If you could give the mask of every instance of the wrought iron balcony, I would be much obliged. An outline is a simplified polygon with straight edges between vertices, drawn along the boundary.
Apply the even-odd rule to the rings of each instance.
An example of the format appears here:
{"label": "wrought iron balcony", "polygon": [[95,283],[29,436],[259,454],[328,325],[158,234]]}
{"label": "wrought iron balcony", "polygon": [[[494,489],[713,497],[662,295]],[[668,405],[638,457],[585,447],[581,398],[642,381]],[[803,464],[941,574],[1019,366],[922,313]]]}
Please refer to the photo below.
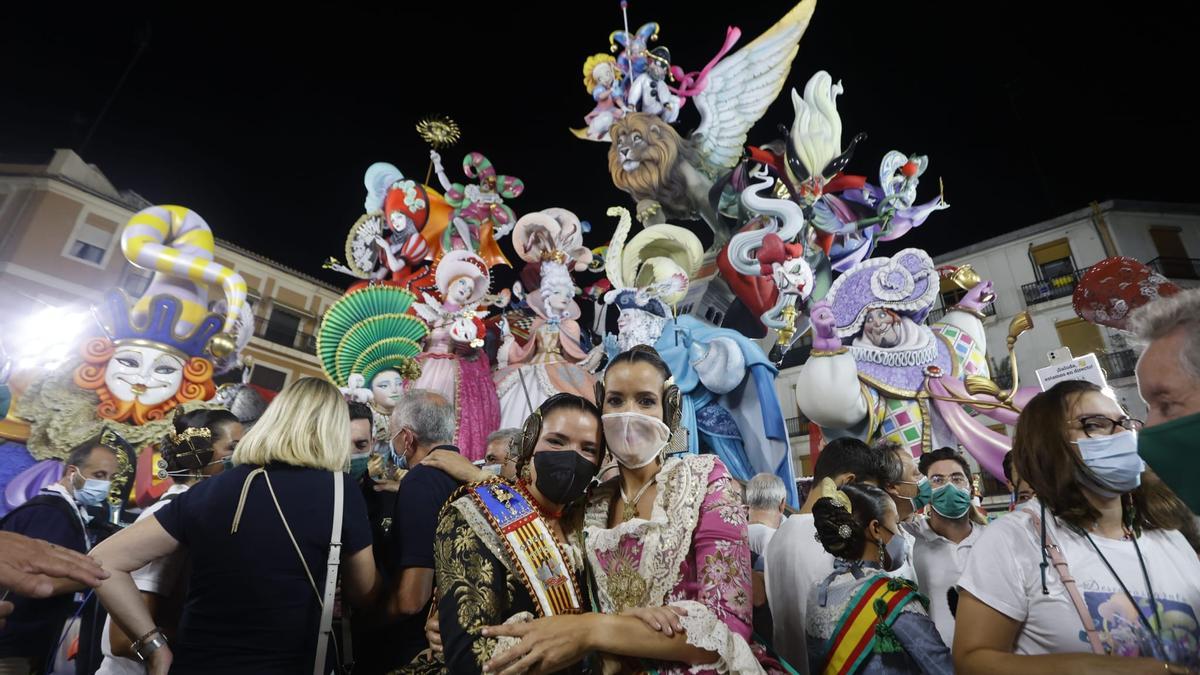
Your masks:
{"label": "wrought iron balcony", "polygon": [[[950,309],[943,306],[939,306],[932,309],[929,314],[926,323],[931,324],[936,322],[945,316]],[[986,304],[982,309],[982,313],[986,316],[996,316],[996,310],[994,300]]]}
{"label": "wrought iron balcony", "polygon": [[1200,279],[1200,259],[1194,258],[1166,257],[1159,257],[1148,261],[1147,266],[1165,277],[1175,279],[1188,279],[1193,280]]}
{"label": "wrought iron balcony", "polygon": [[809,434],[808,426],[810,422],[809,418],[802,416],[787,418],[785,421],[787,432],[790,437],[796,437]]}
{"label": "wrought iron balcony", "polygon": [[1133,349],[1097,355],[1099,363],[1109,380],[1134,376],[1137,361],[1137,357]]}
{"label": "wrought iron balcony", "polygon": [[278,326],[272,326],[267,318],[261,317],[256,317],[254,335],[274,343],[316,355],[316,343],[314,335],[298,331],[283,330]]}
{"label": "wrought iron balcony", "polygon": [[1074,270],[1070,273],[1022,285],[1022,291],[1027,306],[1041,303],[1060,298],[1072,296],[1080,278],[1085,274],[1088,268]]}

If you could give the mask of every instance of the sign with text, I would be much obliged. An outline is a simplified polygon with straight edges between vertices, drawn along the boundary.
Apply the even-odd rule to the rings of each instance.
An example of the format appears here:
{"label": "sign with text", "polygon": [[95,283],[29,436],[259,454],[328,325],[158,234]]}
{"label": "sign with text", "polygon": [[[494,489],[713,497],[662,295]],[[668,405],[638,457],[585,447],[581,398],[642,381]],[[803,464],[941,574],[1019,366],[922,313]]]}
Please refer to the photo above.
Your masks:
{"label": "sign with text", "polygon": [[1081,380],[1090,382],[1102,388],[1107,386],[1106,379],[1095,354],[1087,354],[1063,363],[1054,364],[1037,370],[1036,373],[1041,390],[1045,391],[1061,381],[1074,380]]}

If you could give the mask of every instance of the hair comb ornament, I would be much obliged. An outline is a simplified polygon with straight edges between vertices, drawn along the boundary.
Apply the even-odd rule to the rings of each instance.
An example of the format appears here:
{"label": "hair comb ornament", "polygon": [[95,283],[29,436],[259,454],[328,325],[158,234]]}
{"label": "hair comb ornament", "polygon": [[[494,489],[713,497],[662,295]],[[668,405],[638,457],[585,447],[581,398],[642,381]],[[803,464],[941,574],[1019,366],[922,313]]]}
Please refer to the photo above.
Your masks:
{"label": "hair comb ornament", "polygon": [[[822,497],[829,498],[848,513],[852,513],[852,504],[849,498],[837,485],[832,479],[827,477],[821,480],[819,487],[820,493]],[[839,528],[839,535],[841,534]]]}
{"label": "hair comb ornament", "polygon": [[190,447],[192,444],[192,438],[198,438],[211,439],[212,433],[210,429],[202,427],[188,427],[183,432],[177,433],[172,432],[170,436],[172,444],[179,445],[186,442]]}

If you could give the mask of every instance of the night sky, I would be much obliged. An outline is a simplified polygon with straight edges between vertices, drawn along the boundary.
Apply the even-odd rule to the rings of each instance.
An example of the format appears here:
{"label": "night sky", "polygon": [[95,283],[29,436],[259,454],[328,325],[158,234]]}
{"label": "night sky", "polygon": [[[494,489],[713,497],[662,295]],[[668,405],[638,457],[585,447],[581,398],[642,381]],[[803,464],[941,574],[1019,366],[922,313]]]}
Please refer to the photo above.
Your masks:
{"label": "night sky", "polygon": [[[607,205],[633,205],[608,179],[604,145],[578,141],[568,133],[593,106],[580,77],[584,57],[608,49],[607,34],[622,25],[617,1],[459,5],[448,3],[321,3],[262,14],[249,3],[230,7],[188,4],[197,11],[54,7],[35,15],[9,14],[0,48],[0,153],[7,156],[73,147],[123,189],[133,189],[154,203],[181,203],[203,214],[219,237],[343,286],[348,278],[319,270],[327,255],[342,257],[346,231],[363,210],[362,172],[373,161],[390,161],[410,176],[424,177],[429,152],[412,127],[429,113],[450,114],[465,131],[459,146],[443,152],[451,179],[463,180],[457,165],[468,150],[480,150],[504,173],[523,178],[527,192],[509,203],[518,214],[551,206],[567,207],[595,225],[588,244],[605,244],[614,224],[603,214]],[[845,141],[860,130],[869,133],[848,170],[875,179],[882,154],[891,148],[931,156],[919,198],[931,199],[942,176],[951,207],[897,243],[939,253],[1109,198],[1196,202],[1190,163],[1200,149],[1200,117],[1195,110],[1195,36],[1190,23],[1161,9],[1154,15],[1116,12],[1096,3],[1046,14],[1048,5],[959,2],[873,3],[821,0],[794,62],[788,84],[801,90],[812,72],[825,68],[846,87],[839,101]],[[728,10],[695,10],[701,3],[631,0],[630,27],[656,19],[676,64],[696,71],[716,52],[728,24],[741,26],[745,45],[787,12],[789,1],[730,3]],[[770,141],[778,124],[791,125],[793,109],[786,91],[756,127],[748,142]],[[85,148],[84,139],[143,43],[144,49]],[[690,132],[699,117],[689,105],[679,129]],[[707,243],[709,231],[699,222],[691,224]]]}

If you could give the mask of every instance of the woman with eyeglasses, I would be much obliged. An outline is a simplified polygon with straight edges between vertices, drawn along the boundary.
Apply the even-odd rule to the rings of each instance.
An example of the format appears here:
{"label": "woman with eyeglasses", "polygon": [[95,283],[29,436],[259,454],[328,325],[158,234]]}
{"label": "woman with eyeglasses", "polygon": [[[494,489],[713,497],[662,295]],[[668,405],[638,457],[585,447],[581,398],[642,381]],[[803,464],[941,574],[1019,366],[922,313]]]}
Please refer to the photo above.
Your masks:
{"label": "woman with eyeglasses", "polygon": [[1077,673],[1194,673],[1200,665],[1200,561],[1177,528],[1182,522],[1179,500],[1151,477],[1137,451],[1136,434],[1143,423],[1129,418],[1114,400],[1088,382],[1068,381],[1032,398],[1020,415],[1014,441],[1014,464],[1020,475],[1038,496],[989,526],[975,546],[960,581],[954,648],[956,670],[964,674],[1019,673],[1025,675]]}

